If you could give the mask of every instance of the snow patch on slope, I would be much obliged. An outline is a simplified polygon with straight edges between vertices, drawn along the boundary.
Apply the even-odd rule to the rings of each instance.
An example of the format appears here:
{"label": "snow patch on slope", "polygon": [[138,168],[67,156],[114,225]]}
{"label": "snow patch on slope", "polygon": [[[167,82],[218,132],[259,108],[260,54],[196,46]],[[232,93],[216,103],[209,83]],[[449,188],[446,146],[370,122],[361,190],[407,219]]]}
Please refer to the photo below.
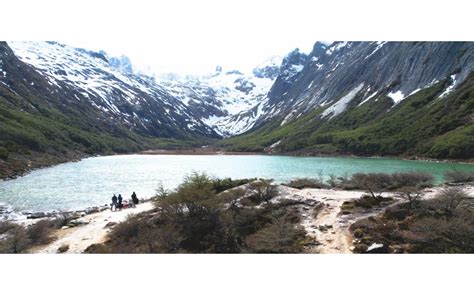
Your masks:
{"label": "snow patch on slope", "polygon": [[326,51],[327,56],[328,55],[332,55],[335,52],[343,48],[343,47],[347,46],[348,42],[346,41],[342,42],[336,42],[331,45]]}
{"label": "snow patch on slope", "polygon": [[400,89],[399,91],[393,92],[388,93],[387,96],[393,100],[395,104],[397,104],[406,98]]}
{"label": "snow patch on slope", "polygon": [[376,91],[373,93],[362,101],[363,102],[360,102],[358,106],[360,106],[367,102],[372,98],[376,96],[378,92]]}
{"label": "snow patch on slope", "polygon": [[373,55],[384,46],[387,42],[388,41],[379,41],[378,43],[377,41],[377,46],[369,55],[364,58],[367,59]]}
{"label": "snow patch on slope", "polygon": [[457,75],[451,75],[450,77],[452,81],[451,85],[448,86],[445,90],[439,97],[440,98],[442,98],[449,94],[455,87],[457,83],[456,76]]}
{"label": "snow patch on slope", "polygon": [[322,118],[324,118],[330,115],[329,119],[331,119],[345,111],[348,103],[352,100],[363,87],[364,85],[362,82],[361,84],[352,90],[351,91],[328,108],[322,113]]}

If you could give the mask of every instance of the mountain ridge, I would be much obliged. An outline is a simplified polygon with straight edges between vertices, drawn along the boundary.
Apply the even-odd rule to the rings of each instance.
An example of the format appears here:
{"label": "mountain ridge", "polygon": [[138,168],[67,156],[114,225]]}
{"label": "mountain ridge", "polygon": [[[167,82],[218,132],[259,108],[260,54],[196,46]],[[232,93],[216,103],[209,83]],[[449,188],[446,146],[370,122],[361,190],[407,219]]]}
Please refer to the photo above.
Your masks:
{"label": "mountain ridge", "polygon": [[446,159],[472,159],[474,147],[473,110],[473,95],[474,42],[343,42],[339,41],[328,45],[317,41],[308,55],[296,49],[281,59],[275,58],[254,68],[251,73],[217,67],[215,73],[198,77],[164,79],[134,73],[133,63],[126,57],[111,57],[105,52],[96,52],[51,42],[0,42],[0,164],[4,174],[89,155],[129,152],[158,148],[196,147],[209,144],[227,150],[309,155],[322,154],[351,154],[365,156],[417,156]]}

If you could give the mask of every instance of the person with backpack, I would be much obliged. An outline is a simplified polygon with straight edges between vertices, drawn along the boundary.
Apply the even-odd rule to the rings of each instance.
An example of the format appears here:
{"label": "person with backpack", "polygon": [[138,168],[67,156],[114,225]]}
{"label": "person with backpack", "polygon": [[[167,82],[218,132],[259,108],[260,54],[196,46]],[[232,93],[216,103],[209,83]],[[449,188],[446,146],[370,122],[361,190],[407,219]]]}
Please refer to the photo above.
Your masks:
{"label": "person with backpack", "polygon": [[139,203],[139,199],[138,199],[136,194],[134,191],[133,194],[131,196],[134,207],[135,206]]}
{"label": "person with backpack", "polygon": [[118,200],[116,195],[114,194],[112,198],[111,211],[116,211],[117,207],[117,202]]}

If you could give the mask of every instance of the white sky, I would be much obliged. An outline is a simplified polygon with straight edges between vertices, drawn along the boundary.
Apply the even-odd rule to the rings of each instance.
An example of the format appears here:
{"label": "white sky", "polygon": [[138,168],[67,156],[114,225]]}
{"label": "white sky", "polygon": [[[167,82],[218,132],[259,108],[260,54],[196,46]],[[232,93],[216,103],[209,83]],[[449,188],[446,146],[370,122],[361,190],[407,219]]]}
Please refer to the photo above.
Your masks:
{"label": "white sky", "polygon": [[[145,0],[117,0],[113,1],[97,0],[16,0],[2,2],[2,14],[0,40],[53,40],[75,46],[96,50],[102,49],[113,55],[126,54],[136,64],[152,67],[156,72],[202,73],[214,70],[216,65],[247,71],[273,55],[283,55],[297,47],[306,52],[310,51],[316,40],[461,40],[472,39],[471,9],[459,9],[459,0],[451,0],[448,6],[445,1],[432,0],[428,3],[424,1],[400,0],[384,7],[379,0],[338,1],[272,0],[163,0],[159,1]],[[423,20],[422,15],[431,15],[433,21]]]}
{"label": "white sky", "polygon": [[[115,55],[125,54],[131,58],[134,63],[151,66],[157,72],[199,73],[213,71],[218,64],[226,68],[235,68],[246,72],[274,55],[284,55],[297,47],[308,53],[318,38],[318,31],[309,25],[296,22],[294,9],[288,9],[288,3],[284,4],[272,1],[171,1],[159,4],[149,4],[129,6],[125,5],[114,5],[113,15],[121,15],[122,22],[118,23],[114,21],[105,37],[83,40],[72,36],[58,40],[68,44],[95,49],[103,49]],[[282,17],[288,13],[287,17]]]}

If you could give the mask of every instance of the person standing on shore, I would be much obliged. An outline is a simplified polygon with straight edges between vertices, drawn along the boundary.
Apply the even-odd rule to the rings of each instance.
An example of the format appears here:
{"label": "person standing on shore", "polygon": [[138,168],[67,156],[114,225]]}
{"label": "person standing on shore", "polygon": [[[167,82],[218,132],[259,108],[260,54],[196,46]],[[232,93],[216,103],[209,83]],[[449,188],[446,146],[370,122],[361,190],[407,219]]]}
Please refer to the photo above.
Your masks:
{"label": "person standing on shore", "polygon": [[120,211],[122,208],[122,197],[120,193],[118,196],[118,207]]}
{"label": "person standing on shore", "polygon": [[131,196],[134,207],[139,203],[139,199],[138,199],[136,194],[134,191],[133,194]]}
{"label": "person standing on shore", "polygon": [[111,211],[116,211],[117,207],[117,196],[114,194],[112,198]]}

